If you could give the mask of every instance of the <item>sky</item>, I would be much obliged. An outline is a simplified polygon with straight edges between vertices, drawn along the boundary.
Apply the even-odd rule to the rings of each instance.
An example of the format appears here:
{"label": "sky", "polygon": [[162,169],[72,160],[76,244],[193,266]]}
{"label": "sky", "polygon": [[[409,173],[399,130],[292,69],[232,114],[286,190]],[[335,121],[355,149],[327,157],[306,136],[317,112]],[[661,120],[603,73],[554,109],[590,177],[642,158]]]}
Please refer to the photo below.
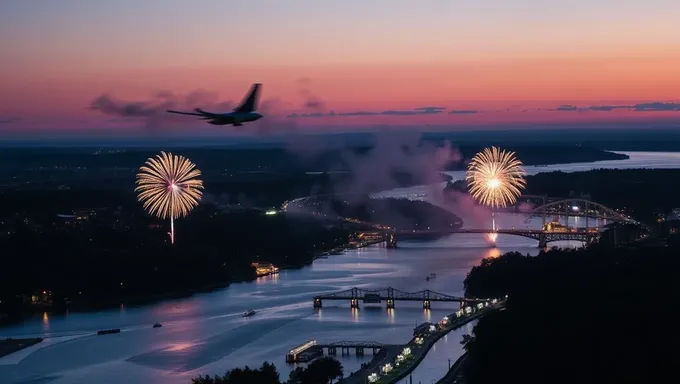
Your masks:
{"label": "sky", "polygon": [[264,83],[260,106],[269,130],[312,128],[316,130],[348,130],[397,125],[446,129],[474,129],[479,126],[516,126],[562,124],[634,123],[641,126],[679,123],[680,114],[680,0],[342,0],[192,0],[136,1],[48,0],[0,1],[0,51],[3,55],[0,73],[0,132],[94,132],[109,129],[131,132],[136,130],[189,129],[205,124],[188,117],[168,117],[164,109],[200,108],[225,113],[241,100],[252,82]]}

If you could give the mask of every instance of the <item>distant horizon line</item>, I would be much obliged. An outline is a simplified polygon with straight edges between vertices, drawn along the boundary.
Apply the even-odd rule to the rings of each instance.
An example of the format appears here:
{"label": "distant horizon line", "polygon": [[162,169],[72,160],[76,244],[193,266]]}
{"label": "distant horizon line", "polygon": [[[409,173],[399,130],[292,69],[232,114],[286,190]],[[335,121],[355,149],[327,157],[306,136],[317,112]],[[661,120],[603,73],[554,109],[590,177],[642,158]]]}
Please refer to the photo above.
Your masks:
{"label": "distant horizon line", "polygon": [[[343,138],[347,140],[335,143],[340,146],[351,144],[370,144],[373,139],[387,134],[391,135],[398,134],[420,135],[420,139],[485,142],[498,141],[536,143],[563,139],[567,136],[584,135],[583,140],[591,140],[596,136],[607,136],[619,133],[635,136],[631,140],[648,139],[666,141],[676,139],[680,142],[680,127],[662,127],[646,128],[622,126],[618,127],[567,127],[542,130],[538,127],[506,129],[492,128],[473,130],[434,130],[390,129],[389,132],[380,130],[345,132],[301,132],[259,135],[255,133],[244,135],[224,135],[216,132],[211,134],[199,134],[188,132],[179,132],[167,133],[162,136],[153,134],[127,135],[78,134],[68,133],[38,137],[36,135],[7,137],[0,134],[0,147],[61,147],[128,147],[132,148],[162,145],[176,147],[208,147],[261,146],[284,145],[294,139],[304,137],[327,138]],[[597,137],[598,141],[606,142],[607,137]],[[619,136],[615,141],[628,138]],[[659,138],[657,134],[666,134]]]}

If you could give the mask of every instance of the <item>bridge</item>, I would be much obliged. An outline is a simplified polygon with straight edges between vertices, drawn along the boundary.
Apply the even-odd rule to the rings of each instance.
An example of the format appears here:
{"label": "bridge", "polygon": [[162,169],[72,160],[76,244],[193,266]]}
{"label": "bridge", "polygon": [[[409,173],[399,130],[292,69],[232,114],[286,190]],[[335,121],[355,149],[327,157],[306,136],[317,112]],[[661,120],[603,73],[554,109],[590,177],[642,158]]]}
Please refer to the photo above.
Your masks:
{"label": "bridge", "polygon": [[394,238],[388,245],[392,247],[396,247],[396,242],[398,238],[409,239],[438,235],[457,234],[461,233],[474,234],[502,234],[519,236],[536,240],[539,242],[539,248],[545,248],[548,243],[558,241],[579,241],[588,244],[595,242],[600,238],[600,230],[596,228],[585,228],[567,228],[569,227],[558,230],[505,229],[453,229],[449,230],[445,229],[441,230],[397,230],[390,232]]}
{"label": "bridge", "polygon": [[588,220],[591,219],[630,223],[631,224],[639,225],[640,223],[629,216],[598,203],[582,198],[568,198],[545,203],[527,212],[528,217],[527,221],[540,216],[543,220],[543,225],[545,225],[545,218],[549,216],[580,217],[584,218],[586,229],[588,226]]}
{"label": "bridge", "polygon": [[[398,229],[385,225],[367,222],[354,218],[350,218],[328,215],[312,211],[306,211],[316,216],[364,225],[383,234],[383,238],[389,248],[396,247],[398,239],[411,239],[432,236],[462,233],[495,235],[499,234],[519,236],[537,240],[539,248],[545,248],[549,243],[557,241],[578,241],[588,244],[598,241],[600,236],[601,220],[612,222],[620,222],[643,226],[647,231],[651,230],[648,226],[637,221],[629,216],[598,203],[584,198],[549,198],[545,196],[531,195],[522,195],[520,201],[532,201],[541,202],[538,206],[526,212],[515,211],[527,215],[527,222],[536,217],[541,217],[542,221],[541,229],[509,229],[487,228],[475,229],[459,229],[408,230]],[[283,209],[287,210],[289,205],[297,205],[299,209],[307,199],[314,198],[337,197],[332,195],[315,195],[296,199],[286,204]],[[576,217],[583,218],[584,227],[580,228],[569,227],[568,223],[569,217]],[[556,216],[556,221],[547,222],[547,217]],[[564,225],[559,223],[560,217],[565,219]]]}
{"label": "bridge", "polygon": [[415,301],[422,302],[423,308],[427,309],[431,308],[431,302],[455,302],[460,303],[460,307],[462,308],[471,303],[479,303],[488,302],[491,300],[459,297],[440,293],[429,290],[430,289],[416,292],[407,292],[395,289],[391,287],[380,289],[365,289],[354,287],[347,290],[329,294],[315,296],[313,300],[314,308],[322,308],[323,301],[330,300],[339,300],[350,301],[350,308],[359,308],[359,303],[362,302],[366,304],[378,304],[385,300],[387,308],[395,308],[395,301]]}

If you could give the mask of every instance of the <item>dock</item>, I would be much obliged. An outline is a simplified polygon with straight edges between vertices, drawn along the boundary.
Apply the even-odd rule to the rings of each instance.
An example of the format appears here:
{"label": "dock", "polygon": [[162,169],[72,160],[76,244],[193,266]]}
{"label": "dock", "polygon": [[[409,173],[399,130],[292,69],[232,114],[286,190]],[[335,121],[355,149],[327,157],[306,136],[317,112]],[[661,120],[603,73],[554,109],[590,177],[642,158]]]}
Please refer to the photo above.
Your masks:
{"label": "dock", "polygon": [[379,343],[371,341],[343,341],[321,344],[317,343],[316,340],[310,340],[290,350],[286,355],[286,360],[288,363],[307,362],[321,355],[326,351],[328,356],[336,356],[339,349],[342,356],[347,356],[351,355],[353,350],[356,356],[364,356],[368,349],[375,357],[385,350],[400,347],[397,345],[392,345]]}

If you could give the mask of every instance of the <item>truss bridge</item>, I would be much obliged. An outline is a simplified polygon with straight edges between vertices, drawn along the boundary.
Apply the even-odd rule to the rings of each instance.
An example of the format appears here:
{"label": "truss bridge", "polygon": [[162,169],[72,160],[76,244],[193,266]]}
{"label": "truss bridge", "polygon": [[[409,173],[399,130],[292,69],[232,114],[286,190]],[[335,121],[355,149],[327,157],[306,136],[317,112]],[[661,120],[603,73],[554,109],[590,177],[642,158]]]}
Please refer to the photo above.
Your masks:
{"label": "truss bridge", "polygon": [[461,308],[468,304],[472,304],[489,301],[484,299],[474,299],[455,296],[440,293],[429,290],[425,290],[416,292],[405,292],[391,287],[380,289],[365,289],[355,287],[344,291],[323,295],[314,296],[314,308],[322,308],[323,301],[332,300],[350,301],[350,308],[359,308],[360,301],[366,304],[378,304],[382,302],[386,303],[387,308],[395,308],[395,301],[411,301],[422,302],[424,308],[429,310],[432,302],[454,302],[459,303]]}

